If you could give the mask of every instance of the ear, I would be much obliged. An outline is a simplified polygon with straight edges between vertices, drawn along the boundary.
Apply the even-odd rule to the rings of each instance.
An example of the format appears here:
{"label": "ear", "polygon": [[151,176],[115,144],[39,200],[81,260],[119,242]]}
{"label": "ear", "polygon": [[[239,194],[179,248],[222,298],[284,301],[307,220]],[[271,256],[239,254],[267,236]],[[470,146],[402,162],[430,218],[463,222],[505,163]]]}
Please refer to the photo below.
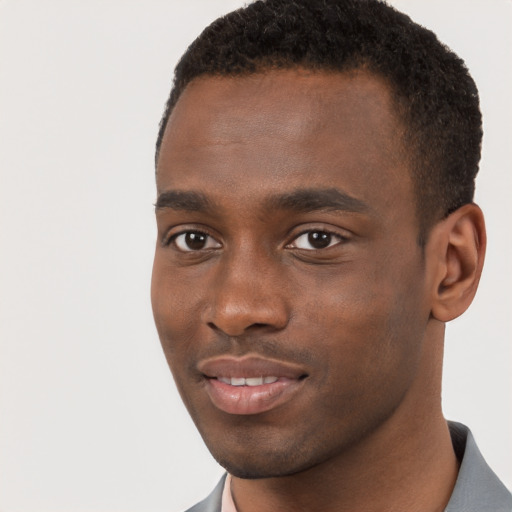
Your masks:
{"label": "ear", "polygon": [[481,209],[476,204],[467,204],[456,210],[433,228],[426,247],[427,257],[433,266],[432,296],[432,316],[443,323],[454,319],[463,313],[470,305],[475,295],[482,271],[485,253],[486,241],[485,223]]}

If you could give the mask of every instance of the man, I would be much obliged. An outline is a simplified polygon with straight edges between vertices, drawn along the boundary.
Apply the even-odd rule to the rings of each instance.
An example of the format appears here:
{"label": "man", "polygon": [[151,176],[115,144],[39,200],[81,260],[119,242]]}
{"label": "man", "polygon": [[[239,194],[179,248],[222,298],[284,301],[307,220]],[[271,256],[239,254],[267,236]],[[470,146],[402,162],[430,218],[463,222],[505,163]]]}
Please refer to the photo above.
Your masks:
{"label": "man", "polygon": [[445,323],[464,313],[475,295],[485,255],[485,228],[481,210],[473,203],[474,181],[478,168],[482,132],[477,90],[462,61],[437,41],[433,34],[378,0],[270,0],[256,2],[211,24],[189,48],[176,68],[175,80],[158,136],[156,162],[158,235],[152,285],[153,310],[162,345],[182,398],[208,447],[228,475],[194,511],[313,510],[359,511],[512,510],[512,497],[484,462],[467,427],[446,423],[441,410],[441,374]]}

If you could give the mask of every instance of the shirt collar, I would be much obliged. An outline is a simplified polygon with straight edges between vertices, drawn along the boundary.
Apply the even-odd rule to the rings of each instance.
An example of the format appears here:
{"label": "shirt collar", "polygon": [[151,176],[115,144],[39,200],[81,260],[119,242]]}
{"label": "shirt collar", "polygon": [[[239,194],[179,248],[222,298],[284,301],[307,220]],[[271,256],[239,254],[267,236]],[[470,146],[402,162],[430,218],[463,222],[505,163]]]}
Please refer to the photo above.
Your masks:
{"label": "shirt collar", "polygon": [[455,452],[460,462],[459,472],[455,486],[445,512],[481,511],[508,512],[512,511],[512,496],[485,461],[478,448],[471,432],[466,426],[455,422],[448,422]]}

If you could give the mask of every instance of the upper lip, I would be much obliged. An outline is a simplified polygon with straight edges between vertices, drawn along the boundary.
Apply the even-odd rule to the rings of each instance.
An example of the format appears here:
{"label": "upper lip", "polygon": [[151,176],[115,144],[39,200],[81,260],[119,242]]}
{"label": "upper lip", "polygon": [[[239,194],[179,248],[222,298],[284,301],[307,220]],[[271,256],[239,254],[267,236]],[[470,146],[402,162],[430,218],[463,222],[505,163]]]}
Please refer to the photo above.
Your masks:
{"label": "upper lip", "polygon": [[197,366],[199,371],[208,378],[216,378],[220,377],[229,378],[243,377],[247,378],[272,376],[291,379],[298,379],[308,375],[303,368],[296,364],[272,359],[253,355],[243,357],[223,356],[206,359],[199,362]]}

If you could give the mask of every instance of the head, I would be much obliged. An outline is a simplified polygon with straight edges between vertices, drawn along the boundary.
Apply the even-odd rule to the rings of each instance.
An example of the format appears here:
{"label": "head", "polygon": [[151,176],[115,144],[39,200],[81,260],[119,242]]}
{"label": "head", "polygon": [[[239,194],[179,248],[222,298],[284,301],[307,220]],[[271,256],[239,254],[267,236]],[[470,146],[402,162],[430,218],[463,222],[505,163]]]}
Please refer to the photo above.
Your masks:
{"label": "head", "polygon": [[157,146],[157,241],[152,288],[153,309],[160,340],[184,402],[214,457],[233,474],[252,478],[291,475],[369,450],[375,455],[378,438],[383,449],[440,416],[440,386],[444,323],[464,312],[473,298],[482,266],[485,235],[480,209],[471,202],[478,159],[481,129],[476,90],[461,61],[438,42],[433,35],[379,1],[291,1],[256,2],[215,22],[193,43],[177,67],[176,78],[162,123]]}
{"label": "head", "polygon": [[382,78],[389,84],[396,110],[403,124],[403,145],[406,149],[414,182],[419,226],[419,242],[423,244],[433,223],[473,200],[475,179],[480,158],[482,123],[477,88],[462,60],[439,41],[433,33],[381,1],[371,0],[269,0],[258,1],[216,20],[192,43],[176,67],[174,82],[160,126],[156,147],[156,162],[169,116],[188,83],[201,76],[243,76],[271,69],[291,69],[299,67],[314,71],[337,72],[364,69]]}

